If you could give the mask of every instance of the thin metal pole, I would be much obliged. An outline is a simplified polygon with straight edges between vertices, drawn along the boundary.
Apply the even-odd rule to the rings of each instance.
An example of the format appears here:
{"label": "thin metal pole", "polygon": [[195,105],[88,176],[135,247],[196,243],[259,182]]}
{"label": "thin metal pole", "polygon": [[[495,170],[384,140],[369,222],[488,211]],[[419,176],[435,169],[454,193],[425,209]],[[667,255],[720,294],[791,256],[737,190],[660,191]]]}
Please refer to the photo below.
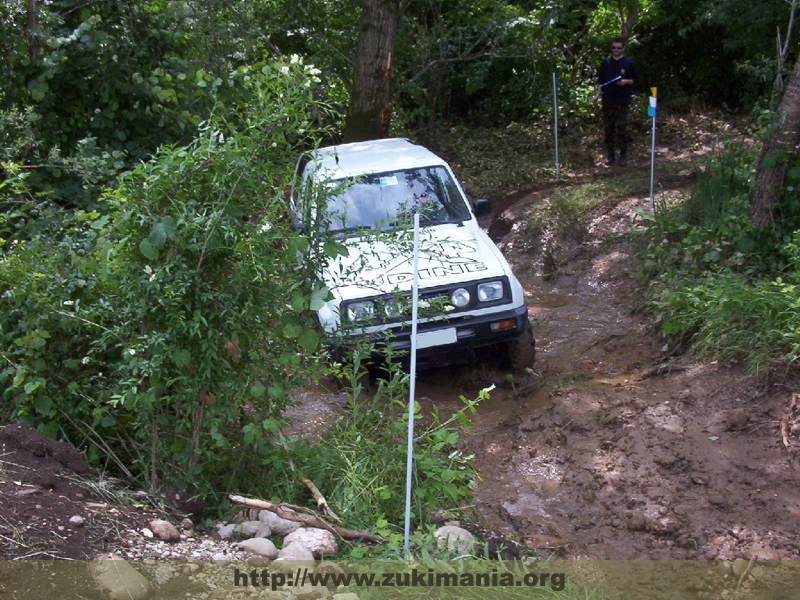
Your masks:
{"label": "thin metal pole", "polygon": [[654,174],[655,156],[656,134],[656,101],[655,88],[651,88],[653,95],[650,99],[650,107],[652,114],[652,130],[651,153],[650,191],[650,200],[649,204],[650,214],[652,217],[654,214]]}
{"label": "thin metal pole", "polygon": [[559,179],[559,154],[558,131],[558,106],[557,97],[556,74],[555,72],[552,73],[553,87],[553,95],[554,117],[555,154],[556,179]]}
{"label": "thin metal pole", "polygon": [[411,502],[412,491],[414,432],[415,395],[417,340],[418,305],[419,269],[419,212],[415,212],[414,217],[413,262],[412,309],[412,321],[410,367],[410,380],[408,410],[407,462],[406,471],[406,495],[404,537],[405,558],[410,559],[410,552],[409,548],[410,540]]}

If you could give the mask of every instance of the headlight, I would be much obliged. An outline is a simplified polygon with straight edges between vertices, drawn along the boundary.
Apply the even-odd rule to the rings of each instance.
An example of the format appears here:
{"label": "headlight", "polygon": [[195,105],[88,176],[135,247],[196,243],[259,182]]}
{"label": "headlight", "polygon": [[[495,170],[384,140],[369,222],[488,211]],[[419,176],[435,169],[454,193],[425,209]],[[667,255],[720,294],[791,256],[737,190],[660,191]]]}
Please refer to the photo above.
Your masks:
{"label": "headlight", "polygon": [[470,299],[470,295],[469,291],[463,288],[459,288],[451,294],[451,301],[454,306],[458,308],[463,308],[469,305]]}
{"label": "headlight", "polygon": [[478,299],[482,302],[492,301],[502,299],[504,294],[503,283],[499,281],[478,284]]}
{"label": "headlight", "polygon": [[373,319],[375,311],[374,304],[370,301],[364,301],[362,302],[355,302],[348,304],[346,311],[348,319],[353,322]]}
{"label": "headlight", "polygon": [[383,308],[385,314],[389,319],[395,318],[399,318],[403,313],[403,303],[394,299],[389,299],[384,303]]}

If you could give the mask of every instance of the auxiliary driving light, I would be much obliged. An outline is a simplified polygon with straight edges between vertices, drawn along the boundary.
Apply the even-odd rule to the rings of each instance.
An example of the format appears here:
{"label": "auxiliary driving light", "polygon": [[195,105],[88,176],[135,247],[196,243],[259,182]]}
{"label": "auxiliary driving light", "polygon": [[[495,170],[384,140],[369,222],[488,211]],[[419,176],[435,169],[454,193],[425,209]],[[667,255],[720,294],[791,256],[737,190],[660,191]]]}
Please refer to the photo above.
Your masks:
{"label": "auxiliary driving light", "polygon": [[463,308],[469,305],[471,297],[469,291],[463,288],[457,288],[451,295],[451,301],[454,306],[458,308]]}

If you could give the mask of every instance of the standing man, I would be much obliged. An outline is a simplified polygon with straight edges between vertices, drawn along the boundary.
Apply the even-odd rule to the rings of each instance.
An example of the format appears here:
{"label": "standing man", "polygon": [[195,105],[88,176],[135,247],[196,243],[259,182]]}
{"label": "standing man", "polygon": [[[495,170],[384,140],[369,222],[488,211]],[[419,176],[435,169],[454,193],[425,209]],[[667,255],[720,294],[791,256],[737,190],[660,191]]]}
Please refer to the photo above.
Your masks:
{"label": "standing man", "polygon": [[593,100],[595,102],[602,97],[602,113],[604,128],[604,139],[607,149],[606,165],[612,165],[615,160],[615,146],[620,149],[619,166],[627,166],[627,145],[629,140],[627,126],[627,118],[632,98],[632,88],[639,80],[639,74],[638,69],[634,61],[625,55],[625,38],[619,37],[612,40],[611,55],[602,62],[598,70],[599,85]]}

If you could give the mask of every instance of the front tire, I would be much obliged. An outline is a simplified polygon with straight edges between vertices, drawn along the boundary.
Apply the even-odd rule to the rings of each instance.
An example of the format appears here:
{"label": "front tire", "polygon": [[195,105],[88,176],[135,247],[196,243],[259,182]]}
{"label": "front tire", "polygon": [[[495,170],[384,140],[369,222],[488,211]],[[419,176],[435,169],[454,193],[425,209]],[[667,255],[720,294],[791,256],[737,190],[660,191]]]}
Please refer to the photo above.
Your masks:
{"label": "front tire", "polygon": [[524,374],[528,368],[532,367],[535,361],[536,349],[532,328],[529,323],[524,332],[517,338],[509,341],[505,343],[503,360],[501,364],[501,370],[515,374]]}

